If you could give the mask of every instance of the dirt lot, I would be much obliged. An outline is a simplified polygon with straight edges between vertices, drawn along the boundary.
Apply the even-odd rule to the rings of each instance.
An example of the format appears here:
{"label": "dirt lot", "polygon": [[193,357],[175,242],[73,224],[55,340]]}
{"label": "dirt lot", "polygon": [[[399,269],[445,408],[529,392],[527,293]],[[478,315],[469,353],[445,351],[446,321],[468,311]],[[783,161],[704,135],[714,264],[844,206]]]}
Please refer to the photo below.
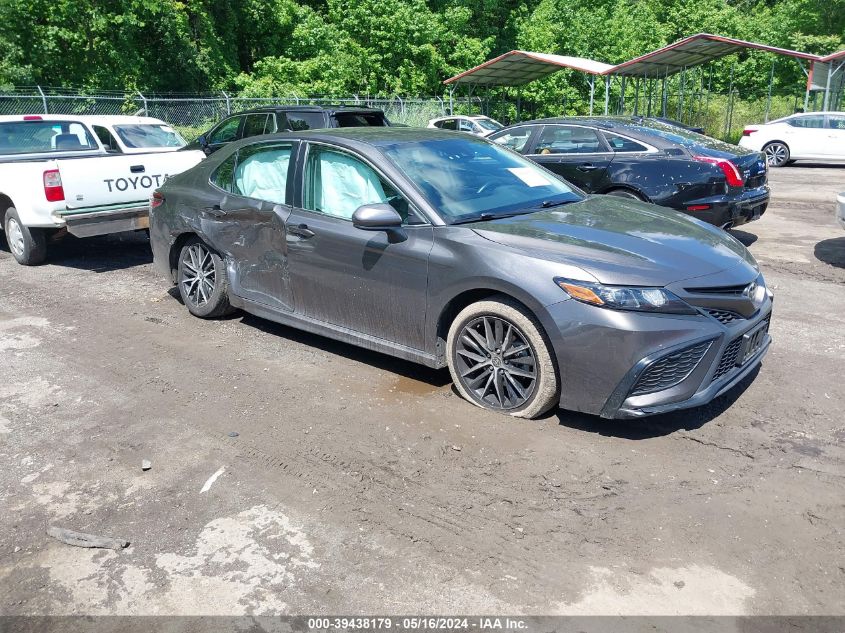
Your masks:
{"label": "dirt lot", "polygon": [[[452,393],[447,375],[242,315],[213,323],[191,318],[152,269],[148,243],[140,236],[65,242],[41,268],[20,268],[2,243],[0,264],[0,614],[464,613],[845,614],[845,395],[845,233],[832,219],[834,192],[845,187],[845,169],[804,166],[772,172],[773,203],[764,218],[735,233],[753,250],[775,292],[774,345],[757,377],[706,408],[637,422],[613,422],[562,412],[537,422],[516,421],[477,410]],[[132,546],[120,552],[70,547],[46,536],[47,525],[127,538]]]}

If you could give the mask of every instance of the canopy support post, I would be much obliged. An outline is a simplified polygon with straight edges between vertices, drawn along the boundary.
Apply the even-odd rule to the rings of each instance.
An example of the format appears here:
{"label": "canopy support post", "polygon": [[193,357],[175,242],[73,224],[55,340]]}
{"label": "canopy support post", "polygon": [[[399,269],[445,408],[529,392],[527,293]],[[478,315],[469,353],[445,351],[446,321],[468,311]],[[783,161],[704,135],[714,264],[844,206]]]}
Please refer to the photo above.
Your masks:
{"label": "canopy support post", "polygon": [[633,115],[638,117],[639,107],[639,102],[640,88],[641,78],[636,76],[635,81],[635,97]]}
{"label": "canopy support post", "polygon": [[621,93],[619,106],[617,109],[617,114],[625,115],[625,108],[626,86],[626,77],[624,74],[621,78]]}
{"label": "canopy support post", "polygon": [[662,114],[660,115],[665,118],[667,114],[668,99],[667,86],[667,74],[664,74],[662,79],[661,96],[662,105],[661,110]]}
{"label": "canopy support post", "polygon": [[590,75],[590,98],[589,113],[591,117],[593,114],[594,103],[595,89],[595,75]]}
{"label": "canopy support post", "polygon": [[605,76],[605,93],[604,110],[604,114],[606,117],[609,113],[609,105],[610,83],[610,76]]}
{"label": "canopy support post", "polygon": [[770,73],[770,78],[768,88],[766,107],[764,119],[765,124],[769,122],[769,118],[771,105],[773,82],[776,59],[773,57]]}

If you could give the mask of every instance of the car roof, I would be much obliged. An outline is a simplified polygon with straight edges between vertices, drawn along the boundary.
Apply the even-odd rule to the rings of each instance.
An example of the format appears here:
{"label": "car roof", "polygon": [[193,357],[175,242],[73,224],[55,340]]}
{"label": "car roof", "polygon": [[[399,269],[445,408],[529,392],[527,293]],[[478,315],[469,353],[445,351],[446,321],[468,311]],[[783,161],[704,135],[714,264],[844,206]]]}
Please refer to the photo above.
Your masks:
{"label": "car roof", "polygon": [[338,104],[336,105],[272,105],[259,107],[232,113],[232,116],[254,113],[281,112],[324,112],[333,113],[340,112],[363,113],[379,113],[384,114],[382,110],[374,108]]}
{"label": "car roof", "polygon": [[330,128],[317,130],[311,130],[250,137],[233,143],[239,147],[258,141],[263,142],[277,140],[286,140],[290,139],[335,142],[348,145],[367,145],[376,147],[388,145],[411,143],[427,140],[463,140],[467,142],[479,142],[479,138],[453,131],[446,131],[435,128],[393,127],[363,127]]}
{"label": "car roof", "polygon": [[119,124],[167,124],[158,118],[140,116],[118,115],[58,115],[38,113],[31,114],[11,115],[0,116],[0,122],[12,122],[28,120],[63,121],[70,121],[94,124],[114,125]]}

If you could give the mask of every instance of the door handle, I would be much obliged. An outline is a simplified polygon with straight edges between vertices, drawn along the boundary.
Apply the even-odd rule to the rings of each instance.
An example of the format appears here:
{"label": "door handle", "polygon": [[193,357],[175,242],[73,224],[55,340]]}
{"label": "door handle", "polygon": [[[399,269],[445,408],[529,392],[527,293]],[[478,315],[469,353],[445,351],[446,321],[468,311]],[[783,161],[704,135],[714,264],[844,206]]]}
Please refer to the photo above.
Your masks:
{"label": "door handle", "polygon": [[210,207],[203,207],[202,212],[216,217],[220,217],[225,216],[227,212],[221,208],[220,204],[216,204]]}
{"label": "door handle", "polygon": [[583,163],[577,167],[577,170],[584,172],[587,172],[592,171],[598,169],[598,166],[596,166],[590,163]]}
{"label": "door handle", "polygon": [[144,165],[132,165],[130,168],[131,173],[142,173],[146,170],[145,169]]}
{"label": "door handle", "polygon": [[298,225],[288,227],[288,233],[307,239],[312,237],[316,234],[311,230],[309,229],[307,225],[303,223]]}

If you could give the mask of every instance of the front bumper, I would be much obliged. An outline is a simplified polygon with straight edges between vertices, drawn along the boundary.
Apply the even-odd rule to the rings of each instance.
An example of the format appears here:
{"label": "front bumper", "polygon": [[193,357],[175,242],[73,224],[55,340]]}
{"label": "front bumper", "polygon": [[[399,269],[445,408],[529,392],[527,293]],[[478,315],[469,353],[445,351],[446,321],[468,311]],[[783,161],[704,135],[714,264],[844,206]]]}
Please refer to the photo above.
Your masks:
{"label": "front bumper", "polygon": [[[709,315],[662,315],[608,310],[589,306],[570,300],[547,307],[558,328],[552,341],[560,373],[561,388],[560,407],[612,419],[640,417],[703,405],[729,390],[753,371],[767,352],[771,342],[768,332],[762,333],[752,354],[744,355],[740,363],[731,360],[730,353],[738,353],[747,334],[756,332],[771,317],[772,301],[769,297],[753,317],[725,325]],[[699,345],[706,350],[691,369],[676,382],[658,390],[632,395],[641,384],[640,380],[654,364],[679,352]]]}

